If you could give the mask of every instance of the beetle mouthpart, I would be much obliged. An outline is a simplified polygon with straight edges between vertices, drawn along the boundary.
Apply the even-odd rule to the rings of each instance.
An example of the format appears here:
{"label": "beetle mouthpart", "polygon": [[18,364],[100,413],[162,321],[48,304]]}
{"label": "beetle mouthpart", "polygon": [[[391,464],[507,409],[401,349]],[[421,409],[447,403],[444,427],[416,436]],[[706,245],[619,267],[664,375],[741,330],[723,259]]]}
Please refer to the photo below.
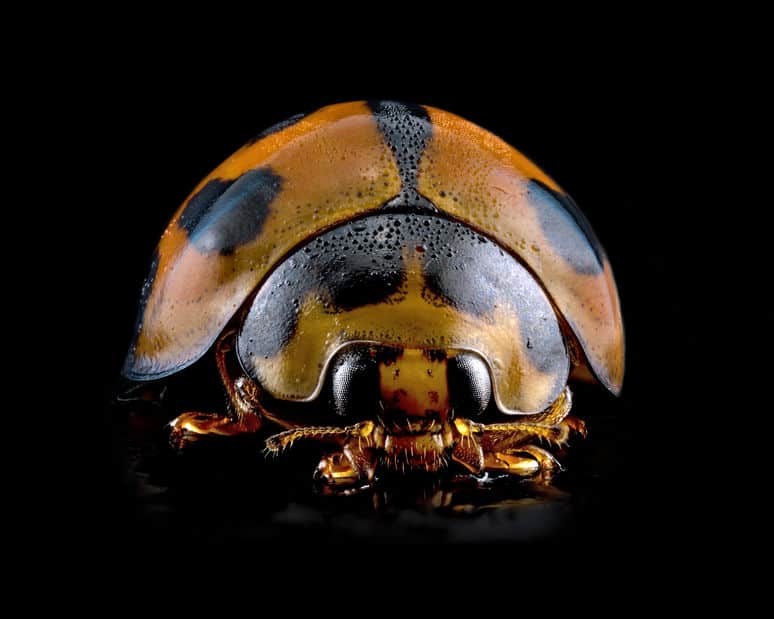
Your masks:
{"label": "beetle mouthpart", "polygon": [[443,434],[439,433],[426,433],[419,435],[386,435],[384,442],[384,451],[380,459],[381,464],[386,470],[405,472],[410,471],[416,471],[435,472],[447,468],[449,461]]}
{"label": "beetle mouthpart", "polygon": [[386,433],[398,436],[407,436],[427,434],[436,434],[441,432],[443,425],[440,414],[436,411],[426,411],[425,415],[420,416],[414,415],[410,415],[403,411],[399,410],[385,410],[378,418]]}

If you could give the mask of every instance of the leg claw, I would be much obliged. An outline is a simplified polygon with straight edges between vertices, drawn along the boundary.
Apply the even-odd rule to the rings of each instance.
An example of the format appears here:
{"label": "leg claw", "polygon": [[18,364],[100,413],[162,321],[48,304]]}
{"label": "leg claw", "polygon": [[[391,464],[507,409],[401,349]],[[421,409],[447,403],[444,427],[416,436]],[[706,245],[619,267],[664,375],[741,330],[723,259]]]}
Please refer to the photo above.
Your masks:
{"label": "leg claw", "polygon": [[585,439],[587,436],[587,427],[585,421],[577,417],[569,416],[563,420],[563,423],[567,425],[571,431],[578,434]]}
{"label": "leg claw", "polygon": [[180,415],[167,425],[170,429],[169,442],[174,449],[182,449],[206,437],[215,435],[224,436],[234,436],[247,433],[253,433],[259,431],[261,424],[260,417],[253,414],[244,416],[238,420],[234,420],[228,417],[212,414],[197,412],[187,412]]}
{"label": "leg claw", "polygon": [[329,485],[340,486],[345,486],[352,485],[358,482],[360,477],[358,472],[346,456],[342,453],[338,452],[323,457],[319,463],[315,472],[315,478],[320,480]]}

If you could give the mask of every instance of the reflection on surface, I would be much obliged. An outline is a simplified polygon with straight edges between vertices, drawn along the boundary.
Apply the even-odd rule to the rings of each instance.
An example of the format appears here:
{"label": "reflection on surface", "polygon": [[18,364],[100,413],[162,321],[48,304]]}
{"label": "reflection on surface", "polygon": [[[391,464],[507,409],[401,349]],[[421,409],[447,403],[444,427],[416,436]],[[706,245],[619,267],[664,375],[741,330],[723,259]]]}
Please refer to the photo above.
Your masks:
{"label": "reflection on surface", "polygon": [[585,534],[589,518],[596,520],[609,473],[597,463],[611,460],[611,442],[604,442],[605,417],[591,422],[592,435],[602,435],[588,450],[582,442],[572,448],[582,456],[574,461],[564,460],[570,470],[560,475],[552,487],[506,477],[477,479],[467,476],[445,478],[430,476],[385,478],[373,487],[338,495],[315,484],[311,474],[321,454],[316,448],[302,448],[281,459],[265,459],[262,452],[264,436],[214,439],[198,443],[182,454],[167,447],[164,425],[173,415],[163,404],[158,389],[153,394],[141,388],[125,395],[110,413],[114,432],[114,449],[122,473],[117,505],[120,517],[119,535],[161,541],[169,537],[216,544],[237,541],[334,541],[355,539],[381,541],[560,542]]}

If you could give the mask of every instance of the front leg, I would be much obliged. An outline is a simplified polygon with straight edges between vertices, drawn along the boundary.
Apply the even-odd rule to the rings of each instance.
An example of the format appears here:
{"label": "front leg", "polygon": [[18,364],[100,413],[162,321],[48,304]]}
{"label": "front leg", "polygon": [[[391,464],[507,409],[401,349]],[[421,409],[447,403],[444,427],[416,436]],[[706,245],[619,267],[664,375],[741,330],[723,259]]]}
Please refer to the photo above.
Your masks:
{"label": "front leg", "polygon": [[554,473],[562,469],[560,464],[552,454],[538,444],[550,447],[563,447],[573,433],[586,437],[585,424],[582,420],[568,416],[572,405],[571,392],[567,387],[553,405],[545,412],[522,421],[491,424],[479,424],[463,419],[455,419],[456,440],[452,458],[477,475],[483,472],[505,473],[526,477],[532,477],[548,483]]}
{"label": "front leg", "polygon": [[330,453],[321,459],[315,472],[315,477],[329,486],[341,489],[355,488],[359,485],[371,484],[374,480],[378,459],[376,450],[365,445],[356,439],[350,439],[343,446],[341,450]]}
{"label": "front leg", "polygon": [[485,460],[485,471],[496,473],[506,473],[524,477],[534,477],[537,482],[549,483],[555,473],[561,470],[561,466],[554,456],[549,452],[533,445],[524,445],[507,453],[494,451],[486,453]]}
{"label": "front leg", "polygon": [[206,436],[232,436],[257,432],[262,424],[255,396],[251,391],[256,386],[244,376],[234,379],[229,366],[230,360],[228,355],[233,349],[233,344],[236,332],[232,330],[223,334],[216,344],[215,349],[216,364],[222,381],[230,400],[232,412],[228,415],[198,412],[185,412],[169,423],[170,433],[170,444],[176,449],[182,449]]}
{"label": "front leg", "polygon": [[169,423],[170,435],[170,444],[177,449],[182,449],[205,436],[235,436],[247,433],[255,433],[261,428],[260,418],[254,413],[243,415],[236,419],[214,413],[187,412],[180,415]]}
{"label": "front leg", "polygon": [[554,474],[562,469],[557,459],[548,451],[535,442],[551,447],[560,447],[565,446],[573,432],[585,436],[585,423],[569,416],[556,425],[549,426],[542,424],[518,423],[497,424],[489,426],[479,426],[481,446],[485,455],[484,466],[487,471],[509,473],[521,476],[534,476],[538,480],[546,483],[550,482]]}
{"label": "front leg", "polygon": [[266,449],[268,453],[276,455],[290,448],[299,441],[311,441],[319,443],[327,443],[338,448],[321,459],[315,472],[315,477],[334,487],[352,487],[360,483],[371,483],[375,475],[378,458],[377,443],[381,434],[372,421],[366,421],[354,425],[343,427],[326,426],[322,427],[303,427],[287,430],[271,437],[266,442]]}

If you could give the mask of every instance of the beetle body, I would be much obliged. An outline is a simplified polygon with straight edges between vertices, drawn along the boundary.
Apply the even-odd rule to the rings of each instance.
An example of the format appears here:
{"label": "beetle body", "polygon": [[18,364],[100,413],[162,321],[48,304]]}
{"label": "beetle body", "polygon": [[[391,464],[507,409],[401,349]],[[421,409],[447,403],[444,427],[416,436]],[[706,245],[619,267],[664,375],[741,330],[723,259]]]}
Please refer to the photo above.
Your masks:
{"label": "beetle body", "polygon": [[216,356],[234,411],[223,417],[187,413],[171,424],[178,445],[191,435],[254,432],[268,419],[286,430],[267,441],[273,451],[303,439],[329,443],[333,450],[321,461],[319,473],[329,483],[371,481],[380,470],[442,470],[454,463],[475,474],[492,469],[525,474],[548,473],[555,465],[552,455],[531,443],[562,444],[582,423],[567,416],[571,402],[567,378],[596,379],[615,394],[621,390],[624,348],[619,302],[611,267],[587,220],[560,187],[520,153],[486,131],[458,117],[436,109],[389,102],[337,104],[272,127],[229,158],[199,184],[174,217],[161,240],[142,297],[136,332],[123,372],[129,379],[152,380],[178,372],[196,361],[216,343]]}

